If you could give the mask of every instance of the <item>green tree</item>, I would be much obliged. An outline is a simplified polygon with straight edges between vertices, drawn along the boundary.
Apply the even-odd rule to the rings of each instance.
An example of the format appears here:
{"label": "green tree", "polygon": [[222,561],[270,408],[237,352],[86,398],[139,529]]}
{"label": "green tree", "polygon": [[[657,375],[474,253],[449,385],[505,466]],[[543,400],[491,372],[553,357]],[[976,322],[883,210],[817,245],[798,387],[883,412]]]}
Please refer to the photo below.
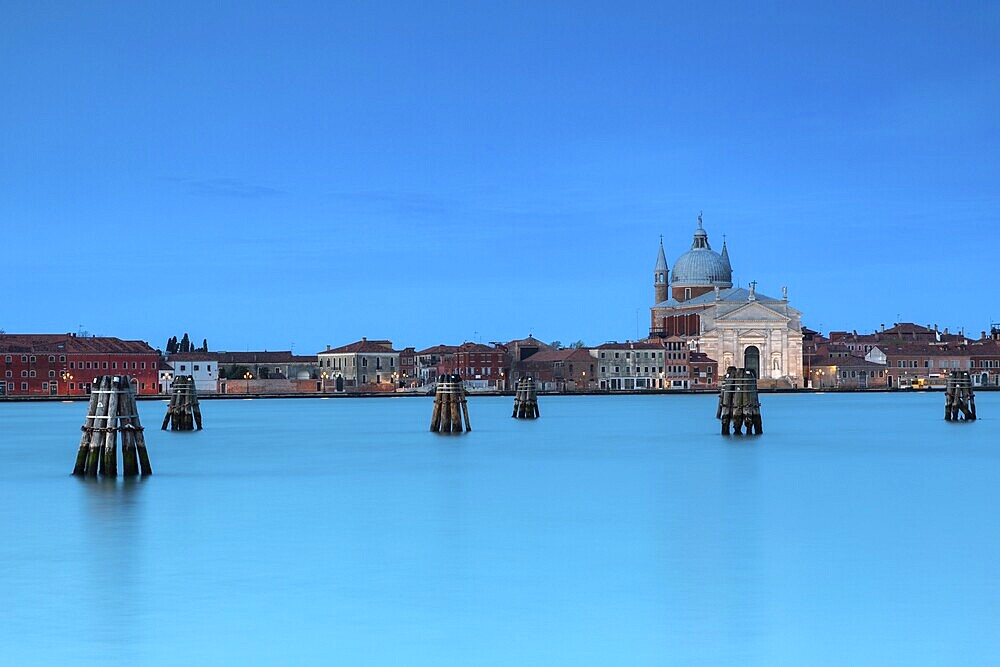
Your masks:
{"label": "green tree", "polygon": [[571,347],[575,349],[581,349],[585,347],[585,344],[583,340],[578,340],[572,344]]}
{"label": "green tree", "polygon": [[184,333],[182,339],[180,343],[180,353],[187,353],[191,351],[191,346],[189,337],[187,333]]}

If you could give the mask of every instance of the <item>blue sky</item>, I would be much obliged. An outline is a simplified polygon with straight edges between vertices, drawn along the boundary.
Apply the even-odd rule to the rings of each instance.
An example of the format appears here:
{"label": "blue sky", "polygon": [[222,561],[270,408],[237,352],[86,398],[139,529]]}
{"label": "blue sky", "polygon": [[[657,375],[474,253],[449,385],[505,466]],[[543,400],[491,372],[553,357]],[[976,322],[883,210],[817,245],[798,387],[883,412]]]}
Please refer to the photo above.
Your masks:
{"label": "blue sky", "polygon": [[218,349],[289,349],[305,354],[361,338],[390,338],[400,346],[535,336],[594,344],[646,331],[659,234],[670,263],[689,247],[699,210],[716,249],[726,233],[737,283],[757,280],[759,292],[778,296],[783,285],[811,328],[871,330],[899,319],[977,332],[1000,315],[994,296],[1000,211],[1000,3],[705,3],[467,2],[443,3],[101,3],[23,3],[5,8],[0,49],[0,219],[7,244],[0,326],[10,332],[86,330],[163,345],[167,337],[187,331]]}

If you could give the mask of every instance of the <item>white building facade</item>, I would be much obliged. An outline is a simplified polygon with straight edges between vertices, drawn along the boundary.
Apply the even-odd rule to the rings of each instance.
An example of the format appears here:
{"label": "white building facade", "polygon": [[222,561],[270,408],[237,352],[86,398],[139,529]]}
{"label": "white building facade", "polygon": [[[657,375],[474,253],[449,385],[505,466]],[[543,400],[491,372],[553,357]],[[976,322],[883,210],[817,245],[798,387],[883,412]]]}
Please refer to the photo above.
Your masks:
{"label": "white building facade", "polygon": [[713,252],[699,215],[699,224],[690,250],[679,257],[675,264],[674,274],[668,278],[670,296],[665,299],[661,275],[665,270],[662,246],[654,272],[655,297],[661,299],[651,307],[651,338],[679,336],[689,341],[691,347],[718,361],[720,376],[730,365],[753,370],[759,379],[774,386],[794,388],[803,387],[801,313],[789,305],[786,288],[782,288],[782,297],[778,299],[758,293],[754,282],[746,288],[732,287],[732,272],[727,248],[724,243],[722,254]]}

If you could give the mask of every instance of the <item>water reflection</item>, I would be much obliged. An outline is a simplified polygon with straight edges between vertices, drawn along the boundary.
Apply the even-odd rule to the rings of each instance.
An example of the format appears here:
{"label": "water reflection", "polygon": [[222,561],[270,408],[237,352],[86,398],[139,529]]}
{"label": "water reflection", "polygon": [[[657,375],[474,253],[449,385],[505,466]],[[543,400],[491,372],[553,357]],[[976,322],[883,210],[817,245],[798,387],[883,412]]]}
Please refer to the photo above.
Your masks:
{"label": "water reflection", "polygon": [[146,546],[143,493],[151,480],[145,477],[111,478],[74,478],[81,496],[79,522],[83,525],[84,545],[81,555],[85,562],[84,599],[89,608],[81,621],[90,627],[84,634],[86,639],[117,658],[136,656],[148,639],[148,628],[142,620],[148,608],[146,578],[151,573],[146,560],[150,555]]}

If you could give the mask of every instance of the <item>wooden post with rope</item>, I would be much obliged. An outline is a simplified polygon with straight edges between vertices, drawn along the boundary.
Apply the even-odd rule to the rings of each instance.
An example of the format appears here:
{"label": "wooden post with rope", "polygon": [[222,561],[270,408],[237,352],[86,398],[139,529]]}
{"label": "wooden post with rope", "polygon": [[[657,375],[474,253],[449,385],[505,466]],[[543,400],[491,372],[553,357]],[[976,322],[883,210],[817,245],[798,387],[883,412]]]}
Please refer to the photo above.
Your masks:
{"label": "wooden post with rope", "polygon": [[439,375],[437,384],[430,428],[431,432],[448,433],[463,433],[463,425],[465,431],[471,431],[467,402],[464,389],[464,384],[459,374]]}
{"label": "wooden post with rope", "polygon": [[951,371],[947,379],[945,394],[945,421],[957,421],[961,419],[967,421],[977,420],[974,394],[970,374],[966,371]]}
{"label": "wooden post with rope", "polygon": [[536,384],[534,379],[530,377],[518,379],[516,387],[514,407],[512,417],[520,419],[534,419],[540,416],[537,400]]}
{"label": "wooden post with rope", "polygon": [[722,435],[729,435],[731,432],[742,436],[744,424],[746,427],[746,434],[762,434],[762,419],[758,394],[757,379],[753,372],[746,369],[729,366],[722,380],[716,418],[721,420]]}
{"label": "wooden post with rope", "polygon": [[193,376],[189,375],[182,375],[176,377],[171,387],[171,398],[160,429],[165,431],[169,425],[172,430],[190,431],[195,429],[202,430],[202,424],[201,413]]}
{"label": "wooden post with rope", "polygon": [[119,432],[121,437],[123,472],[126,477],[140,474],[148,476],[152,474],[136,403],[132,382],[130,376],[102,376],[94,379],[92,392],[84,425],[73,475],[89,477],[101,476],[107,478],[117,477],[117,442]]}

